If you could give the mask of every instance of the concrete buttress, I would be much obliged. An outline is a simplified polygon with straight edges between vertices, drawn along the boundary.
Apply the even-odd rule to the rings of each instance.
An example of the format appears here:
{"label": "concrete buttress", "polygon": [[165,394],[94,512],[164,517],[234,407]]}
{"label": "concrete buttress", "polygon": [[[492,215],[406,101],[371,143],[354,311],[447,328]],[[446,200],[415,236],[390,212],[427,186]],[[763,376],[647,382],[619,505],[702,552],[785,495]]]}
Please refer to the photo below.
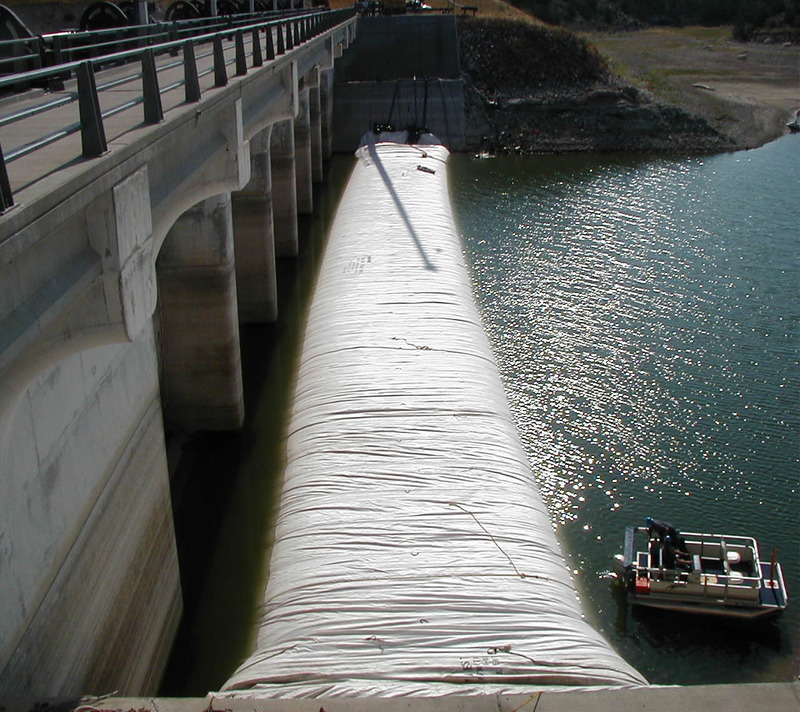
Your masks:
{"label": "concrete buttress", "polygon": [[294,123],[297,206],[297,212],[301,215],[310,215],[313,210],[312,150],[310,99],[310,88],[301,86],[301,90],[299,94],[299,111]]}
{"label": "concrete buttress", "polygon": [[312,183],[320,183],[323,181],[323,159],[322,136],[322,122],[320,92],[319,82],[317,85],[309,87],[309,103],[311,162]]}
{"label": "concrete buttress", "polygon": [[271,155],[273,210],[273,219],[275,239],[276,257],[297,256],[299,249],[297,217],[298,212],[295,167],[295,143],[294,120],[290,119],[276,123],[273,127],[271,139]]}
{"label": "concrete buttress", "polygon": [[321,134],[321,147],[323,160],[327,160],[331,158],[333,151],[333,104],[334,72],[332,68],[330,69],[324,69],[320,71],[320,112]]}
{"label": "concrete buttress", "polygon": [[232,194],[233,222],[239,318],[241,322],[274,322],[278,312],[272,189],[270,144],[272,128],[268,127],[250,141],[251,155],[251,179],[243,189]]}

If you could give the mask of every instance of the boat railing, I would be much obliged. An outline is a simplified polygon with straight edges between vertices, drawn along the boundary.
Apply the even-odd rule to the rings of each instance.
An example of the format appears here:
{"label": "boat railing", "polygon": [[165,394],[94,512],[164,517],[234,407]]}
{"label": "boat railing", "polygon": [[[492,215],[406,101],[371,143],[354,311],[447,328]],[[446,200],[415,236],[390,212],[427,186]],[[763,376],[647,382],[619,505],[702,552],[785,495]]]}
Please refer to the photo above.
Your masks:
{"label": "boat railing", "polygon": [[[695,557],[696,561],[684,567],[672,568],[661,566],[636,566],[636,576],[648,579],[657,590],[663,583],[665,593],[682,593],[718,599],[725,601],[734,600],[738,603],[746,601],[756,601],[761,584],[761,575],[757,544],[753,538],[734,535],[727,535],[687,532],[682,535],[686,543],[686,548],[696,553]],[[753,559],[751,571],[754,575],[747,575],[743,572],[732,570],[727,555],[729,550],[738,550],[742,552],[747,551],[751,552]],[[720,571],[705,571],[697,563],[705,558],[719,559]]]}
{"label": "boat railing", "polygon": [[761,580],[761,576],[746,576],[736,573],[729,574],[721,573],[704,573],[693,570],[661,567],[635,567],[638,577],[647,577],[652,580],[677,581],[684,581],[689,582],[692,574],[700,574],[700,581],[709,584],[717,584],[722,583],[740,586],[759,587]]}
{"label": "boat railing", "polygon": [[[650,539],[646,552],[636,548],[633,540],[635,535],[649,532],[646,527],[629,527],[626,531],[624,562],[635,579],[636,593],[687,602],[705,599],[710,603],[741,607],[761,606],[764,588],[773,588],[786,595],[779,565],[767,566],[760,561],[758,543],[754,538],[745,536],[686,532],[682,534],[683,556],[669,567],[662,565],[659,554],[662,549],[657,539]],[[691,560],[686,558],[687,552]]]}
{"label": "boat railing", "polygon": [[649,580],[651,593],[656,593],[660,584],[665,584],[663,592],[675,594],[680,593],[708,598],[721,599],[726,602],[734,600],[740,603],[746,601],[757,601],[761,582],[760,576],[744,576],[737,574],[707,574],[693,570],[671,569],[660,567],[636,567],[637,578],[645,578]]}

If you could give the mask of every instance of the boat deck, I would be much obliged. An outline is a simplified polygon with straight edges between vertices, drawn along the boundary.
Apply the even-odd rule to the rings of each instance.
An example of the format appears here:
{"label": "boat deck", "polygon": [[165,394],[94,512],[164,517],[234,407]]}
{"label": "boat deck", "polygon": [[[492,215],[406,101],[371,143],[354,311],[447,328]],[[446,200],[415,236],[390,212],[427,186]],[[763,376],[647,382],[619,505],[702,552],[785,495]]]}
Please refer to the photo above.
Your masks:
{"label": "boat deck", "polygon": [[774,561],[769,563],[760,561],[757,542],[751,538],[723,535],[686,534],[685,544],[688,554],[668,566],[664,565],[664,550],[656,540],[649,540],[647,550],[634,551],[634,534],[647,532],[644,528],[627,527],[625,536],[624,555],[620,558],[629,574],[629,601],[638,605],[750,619],[770,616],[780,613],[789,603],[781,566]]}

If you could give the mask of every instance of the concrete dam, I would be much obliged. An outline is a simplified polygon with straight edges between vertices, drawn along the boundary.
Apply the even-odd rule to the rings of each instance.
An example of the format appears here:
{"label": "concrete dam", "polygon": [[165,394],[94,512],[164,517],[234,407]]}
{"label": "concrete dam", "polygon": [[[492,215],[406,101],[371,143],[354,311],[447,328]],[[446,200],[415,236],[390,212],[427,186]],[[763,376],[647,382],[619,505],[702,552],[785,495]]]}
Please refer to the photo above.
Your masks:
{"label": "concrete dam", "polygon": [[[141,73],[120,62],[74,60],[62,88],[26,92],[4,101],[0,136],[4,157],[4,210],[0,220],[0,466],[3,494],[0,546],[0,690],[4,697],[62,697],[115,690],[126,696],[155,693],[183,610],[165,433],[238,429],[244,420],[239,323],[273,321],[277,312],[275,258],[297,254],[297,218],[313,208],[313,189],[332,150],[353,151],[365,129],[375,122],[424,123],[453,149],[464,145],[463,90],[457,75],[455,22],[449,18],[356,19],[350,12],[308,13],[287,19],[259,18],[184,40],[167,39],[160,52],[137,48],[120,53],[143,63]],[[637,687],[647,684],[583,621],[578,600],[507,410],[500,380],[475,308],[447,197],[446,148],[375,140],[358,151],[358,162],[332,232],[308,321],[287,443],[288,461],[257,649],[225,685],[225,697],[426,696],[524,692],[575,687]],[[397,52],[394,67],[365,59],[390,43],[407,48],[420,42],[440,57],[435,77],[416,83],[421,52]],[[26,80],[51,79],[46,70],[30,70]]]}

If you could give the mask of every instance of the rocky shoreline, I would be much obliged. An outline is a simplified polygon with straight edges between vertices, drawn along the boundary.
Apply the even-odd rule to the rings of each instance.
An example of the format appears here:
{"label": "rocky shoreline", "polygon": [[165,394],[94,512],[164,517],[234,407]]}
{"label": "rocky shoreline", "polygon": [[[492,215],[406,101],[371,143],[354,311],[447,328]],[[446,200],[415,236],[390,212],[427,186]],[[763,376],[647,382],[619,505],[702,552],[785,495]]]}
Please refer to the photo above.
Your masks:
{"label": "rocky shoreline", "polygon": [[566,91],[556,96],[532,94],[522,98],[511,98],[489,101],[474,87],[469,87],[467,94],[467,143],[469,150],[498,154],[553,153],[584,151],[659,151],[710,152],[736,149],[736,145],[713,129],[705,120],[672,106],[659,104],[645,97],[633,87],[601,85]]}
{"label": "rocky shoreline", "polygon": [[644,151],[715,152],[741,148],[736,139],[717,130],[704,117],[675,106],[659,102],[645,92],[625,82],[610,70],[607,63],[589,43],[573,34],[561,29],[499,20],[467,20],[460,24],[462,70],[467,81],[466,117],[468,150],[495,154],[591,151]]}

